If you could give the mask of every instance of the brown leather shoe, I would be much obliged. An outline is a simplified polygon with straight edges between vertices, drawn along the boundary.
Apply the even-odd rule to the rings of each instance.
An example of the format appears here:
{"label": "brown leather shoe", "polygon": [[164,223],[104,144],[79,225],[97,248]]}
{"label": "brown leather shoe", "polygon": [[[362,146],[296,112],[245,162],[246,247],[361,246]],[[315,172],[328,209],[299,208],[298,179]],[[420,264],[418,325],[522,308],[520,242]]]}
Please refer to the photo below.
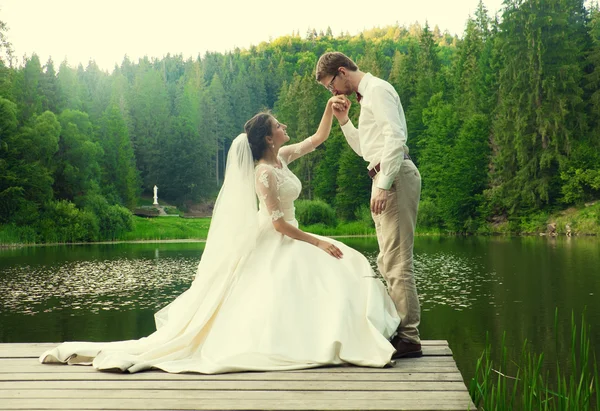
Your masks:
{"label": "brown leather shoe", "polygon": [[422,357],[423,353],[422,352],[421,344],[415,343],[407,342],[396,336],[391,342],[394,347],[396,348],[396,352],[392,355],[392,359],[407,358],[413,358]]}

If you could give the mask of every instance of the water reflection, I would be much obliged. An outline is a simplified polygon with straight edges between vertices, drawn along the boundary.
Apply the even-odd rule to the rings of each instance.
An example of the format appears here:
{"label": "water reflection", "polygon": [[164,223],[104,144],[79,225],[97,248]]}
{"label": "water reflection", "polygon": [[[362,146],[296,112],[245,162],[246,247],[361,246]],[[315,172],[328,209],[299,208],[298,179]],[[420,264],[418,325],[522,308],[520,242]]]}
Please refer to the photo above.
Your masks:
{"label": "water reflection", "polygon": [[48,313],[67,309],[74,315],[96,314],[101,310],[144,309],[149,308],[153,309],[176,297],[180,292],[180,288],[190,284],[195,274],[197,261],[182,257],[170,257],[158,258],[158,249],[155,249],[156,258],[119,258],[111,260],[69,261],[53,265],[23,266],[14,266],[5,268],[0,283],[0,305],[7,311],[32,315],[42,312]]}
{"label": "water reflection", "polygon": [[[193,280],[201,253],[197,252],[177,255],[176,244],[169,247],[159,246],[147,247],[132,255],[123,255],[119,252],[115,255],[93,255],[83,260],[75,260],[70,256],[50,262],[30,256],[28,264],[5,264],[0,277],[0,305],[3,311],[31,315],[67,310],[73,315],[97,314],[101,310],[116,310],[157,309],[172,300],[188,287]],[[415,270],[424,311],[428,311],[439,305],[447,306],[459,311],[469,307],[478,299],[485,298],[494,303],[493,287],[486,287],[486,283],[498,281],[495,272],[487,270],[481,260],[481,256],[463,256],[444,251],[420,252],[415,257]],[[376,271],[377,245],[372,239],[345,241],[362,251]],[[115,246],[119,249],[138,246]]]}
{"label": "water reflection", "polygon": [[[491,305],[495,303],[493,289],[488,283],[499,282],[498,276],[494,270],[488,269],[484,263],[482,255],[467,255],[450,251],[428,248],[424,251],[419,245],[428,239],[417,238],[417,249],[414,257],[415,273],[419,295],[423,311],[429,311],[438,306],[447,306],[459,311],[472,306],[479,299],[487,299]],[[349,239],[341,239],[349,245],[362,251],[377,273],[377,256],[378,252],[377,243],[372,239]]]}
{"label": "water reflection", "polygon": [[[600,347],[600,299],[600,240],[593,238],[453,238],[417,237],[415,244],[415,273],[423,311],[421,329],[422,338],[448,340],[465,379],[472,375],[477,357],[482,353],[488,333],[493,345],[498,346],[506,331],[508,349],[519,351],[524,340],[528,340],[538,352],[544,351],[551,367],[553,359],[569,352],[571,310],[577,316],[587,308],[593,347]],[[15,250],[0,250],[0,342],[21,342],[83,340],[101,341],[140,338],[154,331],[153,313],[182,293],[192,282],[204,245],[200,243],[130,244],[23,248]],[[378,248],[375,238],[346,238],[344,242],[364,253],[375,268]],[[554,326],[554,314],[557,306],[562,314],[557,330]]]}

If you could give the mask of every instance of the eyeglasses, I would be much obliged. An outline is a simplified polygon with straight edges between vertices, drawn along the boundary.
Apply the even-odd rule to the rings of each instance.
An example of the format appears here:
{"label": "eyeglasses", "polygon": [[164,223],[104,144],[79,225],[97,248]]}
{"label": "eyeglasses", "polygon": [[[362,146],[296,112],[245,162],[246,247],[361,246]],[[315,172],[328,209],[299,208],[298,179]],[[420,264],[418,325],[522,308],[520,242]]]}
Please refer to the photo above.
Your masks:
{"label": "eyeglasses", "polygon": [[334,91],[334,89],[333,84],[336,78],[339,73],[336,73],[333,77],[332,79],[327,86],[327,90],[328,90],[333,93]]}

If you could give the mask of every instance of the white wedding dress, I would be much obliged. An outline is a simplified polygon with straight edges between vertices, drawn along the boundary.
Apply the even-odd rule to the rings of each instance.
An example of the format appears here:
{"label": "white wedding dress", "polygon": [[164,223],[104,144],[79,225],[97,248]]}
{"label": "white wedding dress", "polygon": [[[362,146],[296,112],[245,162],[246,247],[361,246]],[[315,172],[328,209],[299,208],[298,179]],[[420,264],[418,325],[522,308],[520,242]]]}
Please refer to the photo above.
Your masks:
{"label": "white wedding dress", "polygon": [[[288,168],[288,163],[313,150],[310,138],[301,143],[284,147],[279,152],[282,168],[277,168],[264,164],[256,166],[253,178],[254,208],[258,194],[260,206],[255,231],[249,252],[231,260],[223,258],[223,252],[238,256],[237,249],[245,247],[244,243],[235,243],[237,236],[232,236],[234,247],[230,248],[209,237],[196,277],[189,289],[155,315],[157,330],[148,337],[135,340],[104,343],[84,342],[66,342],[40,355],[41,363],[91,364],[99,370],[118,370],[132,372],[155,368],[170,372],[220,373],[253,370],[260,371],[291,370],[333,364],[349,363],[362,366],[381,367],[390,362],[394,348],[388,341],[400,322],[395,307],[381,281],[376,277],[369,263],[363,255],[342,243],[326,238],[343,251],[343,258],[338,260],[313,245],[284,236],[275,230],[272,223],[274,219],[283,218],[291,224],[297,225],[293,205],[301,190],[301,182]],[[238,218],[245,223],[248,217],[238,216],[234,208],[230,208],[229,215],[212,224],[218,225],[230,218]]]}

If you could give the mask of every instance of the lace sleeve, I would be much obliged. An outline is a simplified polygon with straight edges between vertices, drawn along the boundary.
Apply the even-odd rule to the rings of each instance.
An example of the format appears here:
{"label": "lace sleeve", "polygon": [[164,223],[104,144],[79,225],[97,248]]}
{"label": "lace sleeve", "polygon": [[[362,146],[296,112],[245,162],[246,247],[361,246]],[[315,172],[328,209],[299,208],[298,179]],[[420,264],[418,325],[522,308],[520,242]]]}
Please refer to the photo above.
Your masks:
{"label": "lace sleeve", "polygon": [[315,148],[312,141],[312,137],[309,137],[299,143],[293,144],[288,146],[280,147],[279,154],[286,162],[288,164],[297,159],[315,150]]}
{"label": "lace sleeve", "polygon": [[272,221],[278,220],[284,216],[280,203],[280,199],[275,171],[272,167],[266,166],[260,166],[256,168],[255,176],[256,180],[255,182],[256,192],[260,202],[263,203],[271,217]]}

